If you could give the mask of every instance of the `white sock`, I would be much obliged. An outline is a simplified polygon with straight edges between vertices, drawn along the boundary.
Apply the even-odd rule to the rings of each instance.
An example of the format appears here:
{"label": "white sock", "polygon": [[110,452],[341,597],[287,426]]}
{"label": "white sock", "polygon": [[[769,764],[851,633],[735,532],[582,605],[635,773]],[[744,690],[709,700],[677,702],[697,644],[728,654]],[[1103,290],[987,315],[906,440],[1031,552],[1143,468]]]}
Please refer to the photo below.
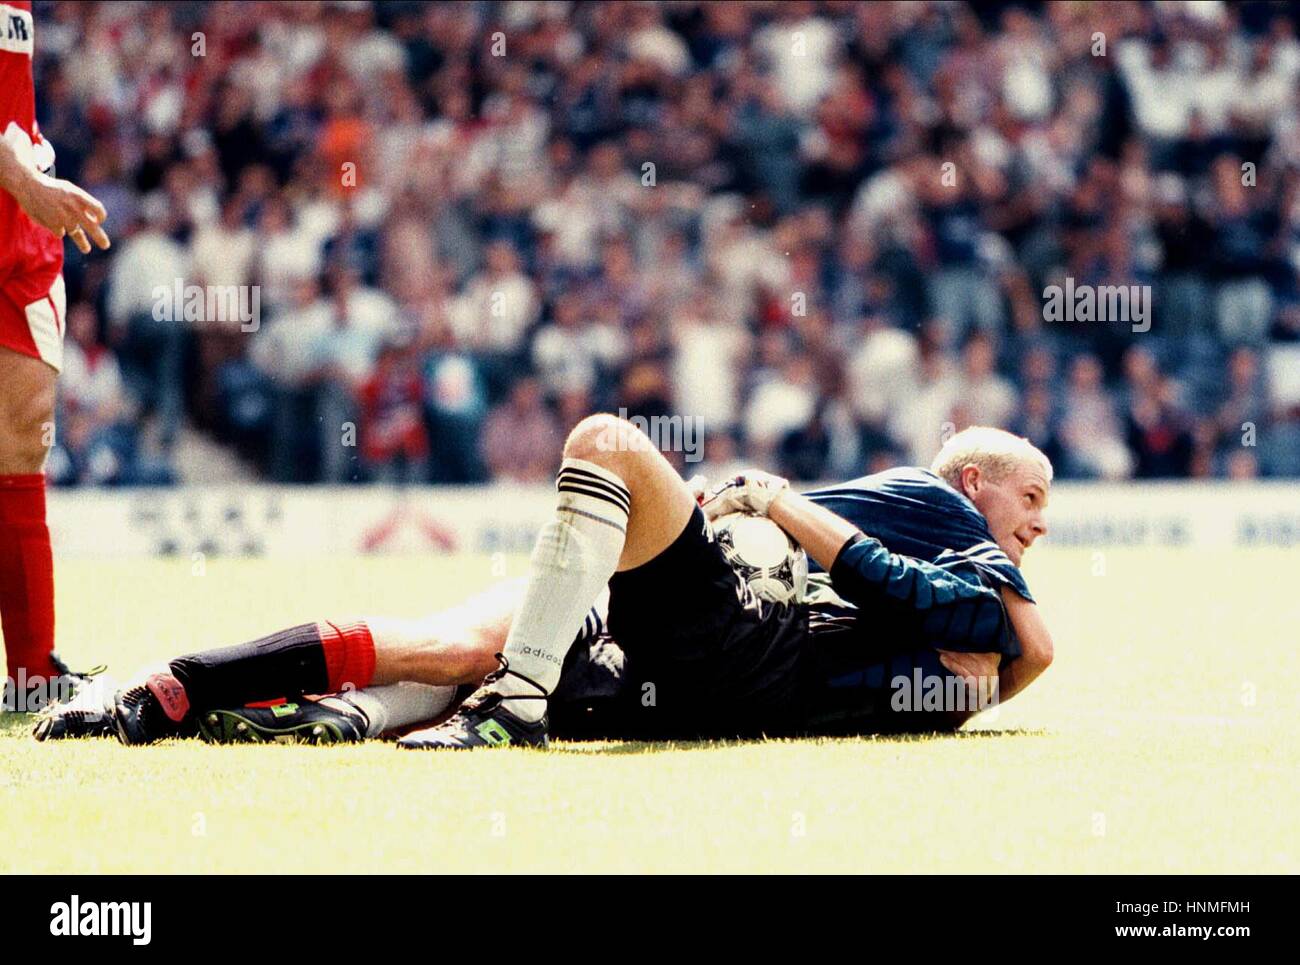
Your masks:
{"label": "white sock", "polygon": [[387,731],[406,728],[412,725],[433,720],[449,707],[458,689],[454,686],[437,686],[411,682],[401,682],[391,685],[377,686],[351,691],[336,697],[326,697],[321,701],[328,706],[330,701],[346,702],[362,712],[368,720],[366,737],[376,737]]}
{"label": "white sock", "polygon": [[[593,606],[616,569],[625,542],[631,493],[617,475],[595,464],[577,459],[565,459],[557,476],[557,504],[555,517],[541,530],[531,558],[529,579],[524,599],[507,636],[504,653],[511,669],[531,679],[550,693],[558,683],[565,656]],[[545,700],[515,700],[508,705],[511,712],[527,720],[539,720],[547,710]],[[537,690],[524,681],[507,673],[494,687],[502,694],[538,694]]]}

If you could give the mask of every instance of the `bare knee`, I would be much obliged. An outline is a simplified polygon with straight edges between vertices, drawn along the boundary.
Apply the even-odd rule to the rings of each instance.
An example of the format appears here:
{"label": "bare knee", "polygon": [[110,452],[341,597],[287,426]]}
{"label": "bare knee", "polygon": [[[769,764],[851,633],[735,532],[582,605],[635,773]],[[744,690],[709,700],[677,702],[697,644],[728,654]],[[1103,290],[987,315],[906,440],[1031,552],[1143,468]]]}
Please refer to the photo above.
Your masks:
{"label": "bare knee", "polygon": [[646,462],[654,453],[654,445],[648,437],[628,421],[606,413],[587,416],[579,422],[570,433],[564,447],[564,456],[593,463],[621,473],[633,471],[637,465]]}
{"label": "bare knee", "polygon": [[53,370],[49,370],[48,378],[25,379],[27,384],[16,384],[14,393],[0,392],[0,474],[28,474],[41,472],[54,439],[55,382]]}

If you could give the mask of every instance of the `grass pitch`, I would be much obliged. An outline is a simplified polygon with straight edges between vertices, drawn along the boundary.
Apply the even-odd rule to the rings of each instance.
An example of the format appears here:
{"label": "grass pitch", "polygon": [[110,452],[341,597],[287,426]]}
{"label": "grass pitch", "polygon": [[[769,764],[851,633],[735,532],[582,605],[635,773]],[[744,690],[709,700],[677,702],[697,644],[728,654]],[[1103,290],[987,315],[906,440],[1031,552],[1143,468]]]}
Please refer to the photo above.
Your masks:
{"label": "grass pitch", "polygon": [[[1035,686],[958,736],[711,744],[560,744],[551,752],[406,753],[384,744],[325,748],[274,746],[211,747],[192,741],[129,749],[109,740],[36,744],[26,717],[0,716],[0,821],[33,845],[0,851],[0,872],[106,873],[618,871],[1021,872],[1295,872],[1300,869],[1300,724],[1300,654],[1295,635],[1300,619],[1295,553],[1255,549],[1224,555],[1184,551],[1110,550],[1103,554],[1046,547],[1030,553],[1026,572],[1055,635],[1057,662]],[[189,560],[63,564],[58,569],[60,649],[75,667],[108,661],[117,675],[182,652],[236,642],[295,622],[373,613],[414,615],[454,601],[504,574],[485,556],[285,562],[212,560],[198,573]]]}

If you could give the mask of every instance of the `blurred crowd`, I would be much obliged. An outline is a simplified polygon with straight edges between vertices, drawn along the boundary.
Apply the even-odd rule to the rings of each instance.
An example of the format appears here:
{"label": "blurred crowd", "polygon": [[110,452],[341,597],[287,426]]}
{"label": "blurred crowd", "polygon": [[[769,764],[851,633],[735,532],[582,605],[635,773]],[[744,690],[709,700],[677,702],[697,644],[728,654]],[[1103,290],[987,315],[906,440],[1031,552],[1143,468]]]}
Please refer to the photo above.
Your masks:
{"label": "blurred crowd", "polygon": [[[293,482],[547,480],[567,428],[592,410],[695,419],[713,468],[750,460],[802,479],[845,477],[898,461],[927,461],[949,432],[975,422],[1028,434],[1069,478],[1300,476],[1300,67],[1296,7],[1269,3],[784,3],[37,2],[37,114],[60,171],[106,203],[114,249],[84,258],[68,245],[68,354],[53,475],[60,483],[167,483],[178,438],[195,431],[234,449],[269,479]],[[1072,285],[1132,285],[1151,292],[1150,322],[1046,320],[1045,290]],[[159,291],[183,285],[257,287],[254,321],[158,317]]]}

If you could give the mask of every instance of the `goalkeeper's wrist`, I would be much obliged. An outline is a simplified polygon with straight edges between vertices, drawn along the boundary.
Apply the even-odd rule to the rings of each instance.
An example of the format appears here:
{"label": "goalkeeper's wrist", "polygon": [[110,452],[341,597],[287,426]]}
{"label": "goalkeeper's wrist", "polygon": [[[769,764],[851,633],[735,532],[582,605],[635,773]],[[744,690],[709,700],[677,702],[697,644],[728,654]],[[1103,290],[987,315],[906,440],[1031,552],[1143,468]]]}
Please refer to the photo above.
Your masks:
{"label": "goalkeeper's wrist", "polygon": [[775,489],[774,493],[766,502],[766,504],[760,507],[755,507],[759,514],[771,518],[773,513],[782,497],[791,492],[788,481],[783,480],[781,486]]}

